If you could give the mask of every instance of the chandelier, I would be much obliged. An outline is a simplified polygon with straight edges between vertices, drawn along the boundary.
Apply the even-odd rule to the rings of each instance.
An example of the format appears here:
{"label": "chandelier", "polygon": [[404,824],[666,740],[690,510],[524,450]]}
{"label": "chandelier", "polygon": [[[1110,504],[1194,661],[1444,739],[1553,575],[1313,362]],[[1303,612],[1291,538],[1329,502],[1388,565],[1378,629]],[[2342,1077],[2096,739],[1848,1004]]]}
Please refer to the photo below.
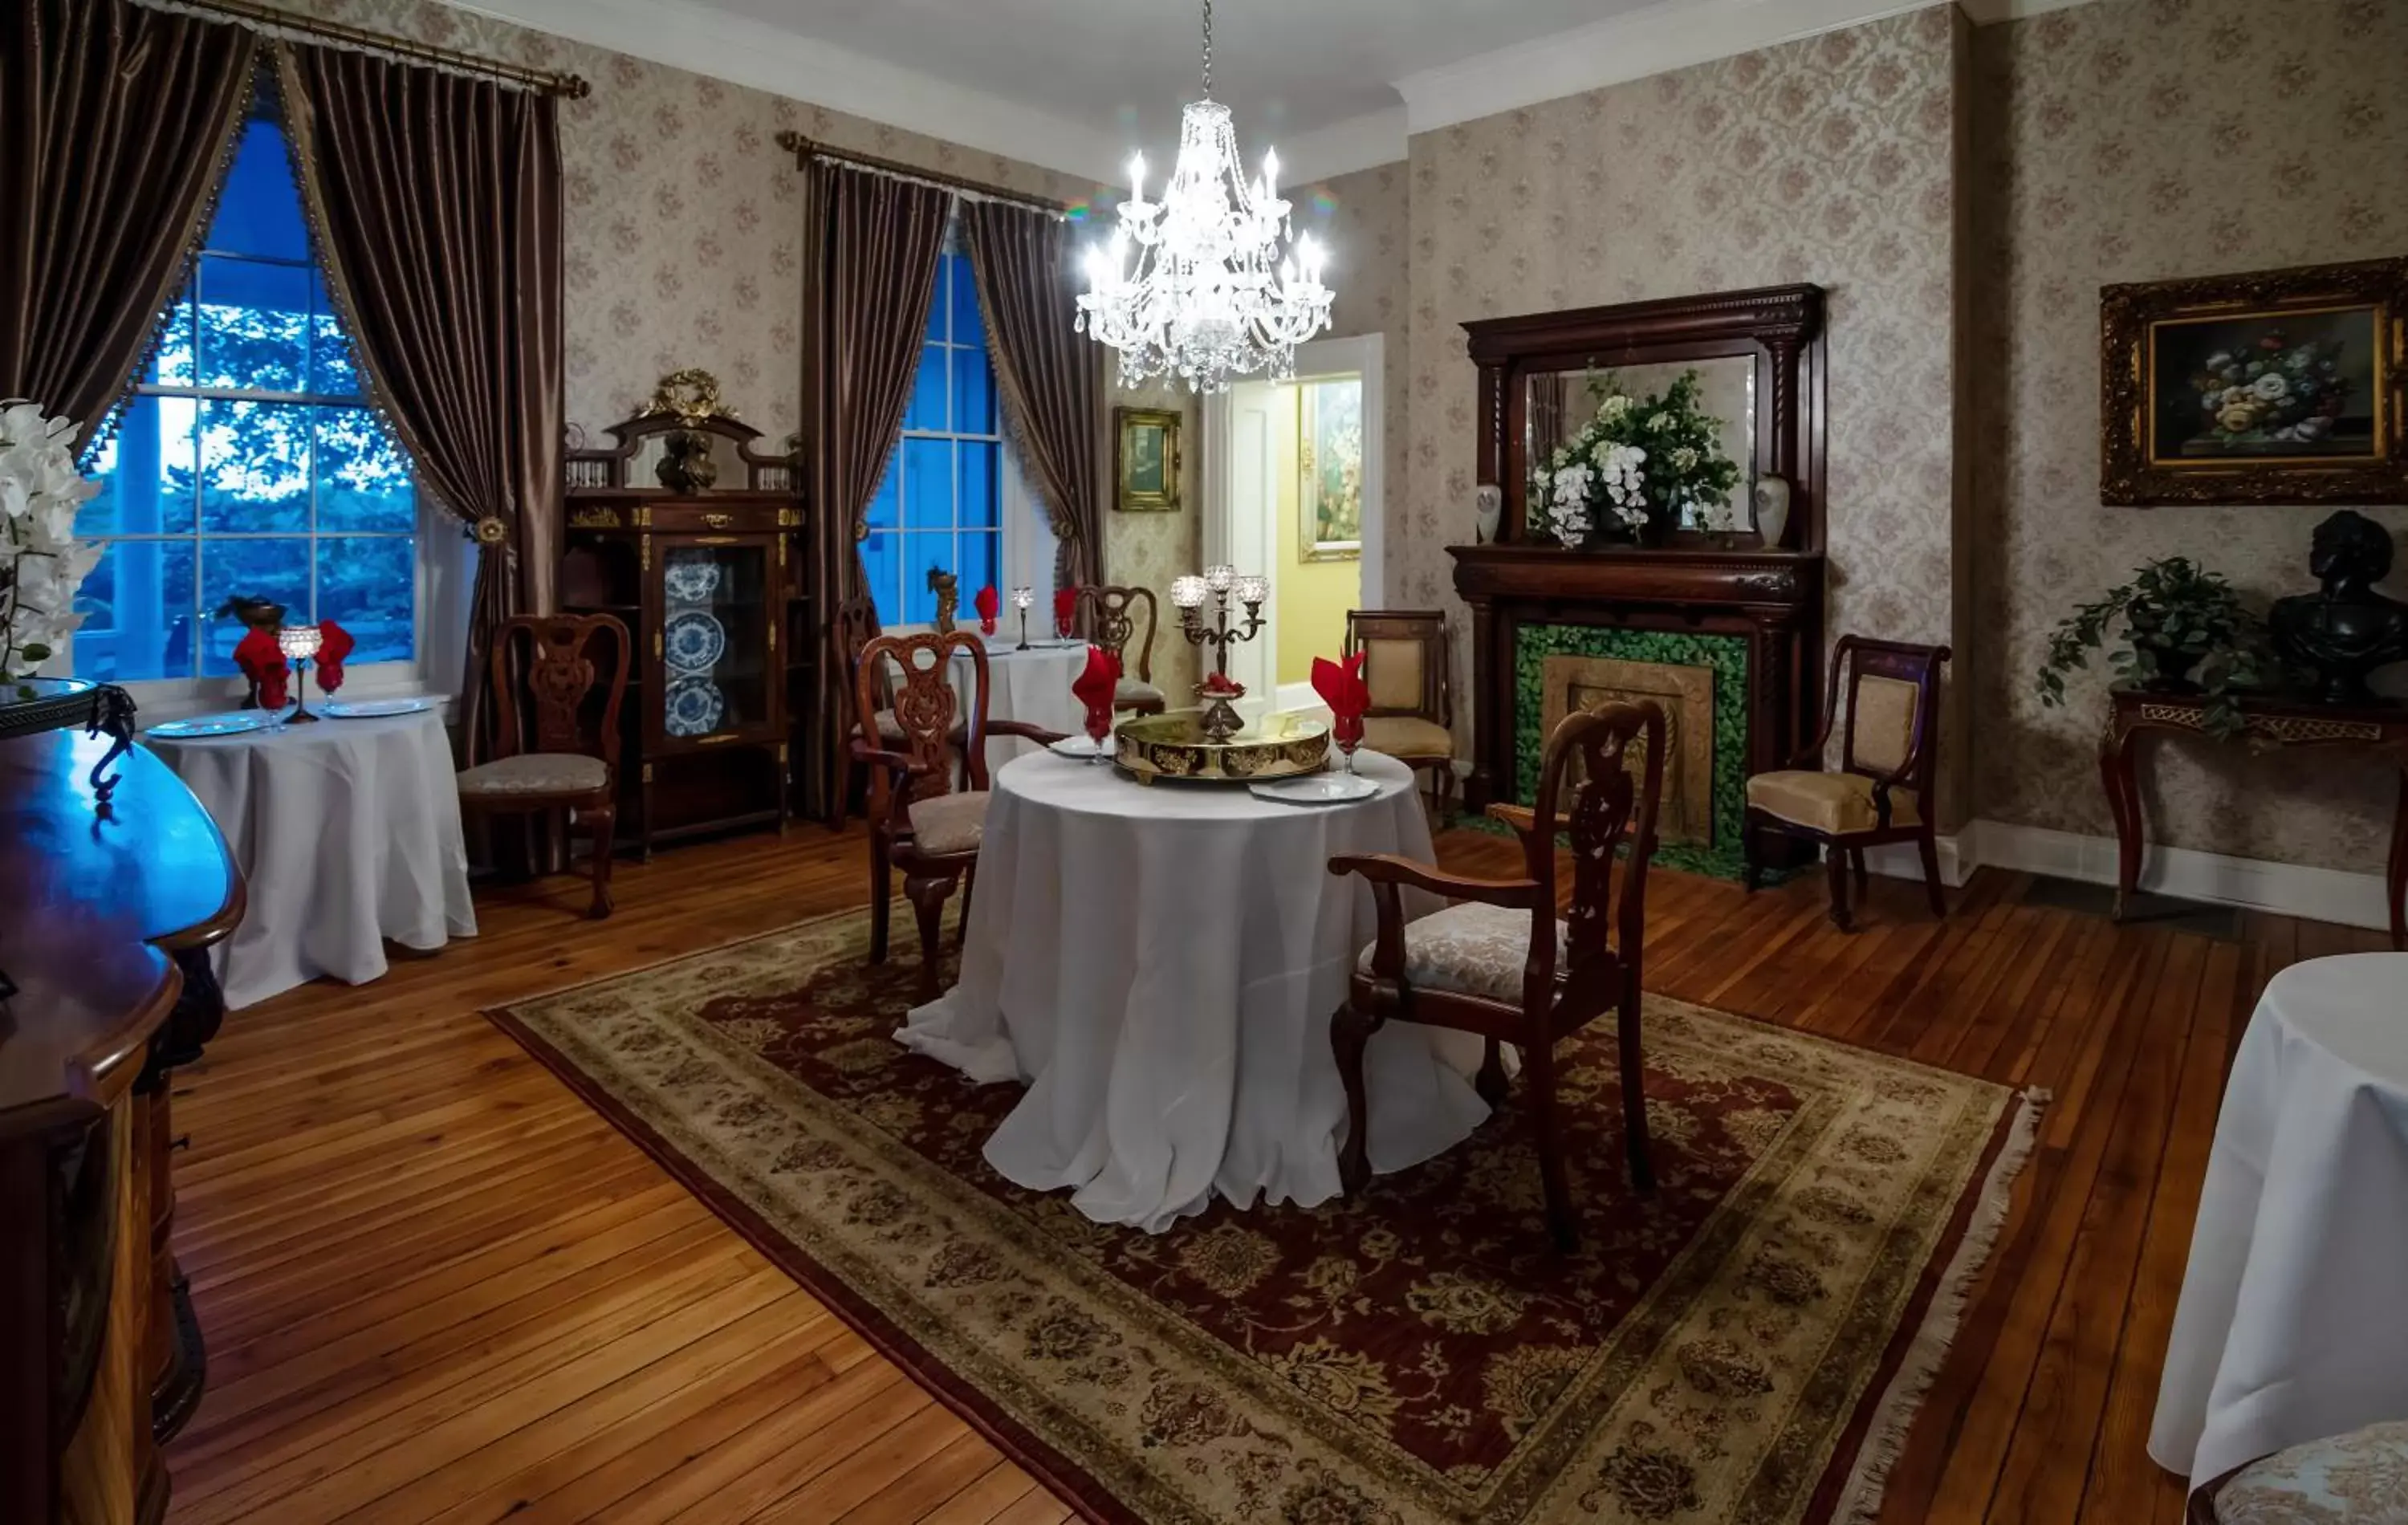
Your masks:
{"label": "chandelier", "polygon": [[1328,325],[1332,293],[1320,281],[1324,253],[1308,234],[1290,239],[1289,203],[1276,196],[1277,157],[1267,151],[1260,178],[1249,183],[1240,162],[1229,108],[1211,98],[1211,3],[1203,0],[1203,99],[1185,105],[1176,165],[1160,203],[1143,199],[1143,153],[1133,154],[1129,167],[1131,190],[1109,246],[1087,252],[1089,292],[1079,298],[1078,329],[1120,351],[1123,385],[1133,386],[1173,372],[1196,391],[1221,392],[1234,379],[1264,372],[1282,380],[1293,375],[1294,346]]}

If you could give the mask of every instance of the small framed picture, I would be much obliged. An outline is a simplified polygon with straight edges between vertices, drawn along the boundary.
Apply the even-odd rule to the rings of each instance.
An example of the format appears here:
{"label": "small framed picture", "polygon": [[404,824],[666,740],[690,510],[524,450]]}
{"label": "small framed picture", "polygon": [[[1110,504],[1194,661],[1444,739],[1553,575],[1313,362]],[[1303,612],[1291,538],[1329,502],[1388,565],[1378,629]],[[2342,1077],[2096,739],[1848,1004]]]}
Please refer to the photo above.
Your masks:
{"label": "small framed picture", "polygon": [[1182,415],[1176,412],[1125,408],[1115,409],[1115,509],[1124,511],[1175,511],[1180,508],[1181,440]]}
{"label": "small framed picture", "polygon": [[2110,286],[2102,292],[2102,501],[2111,504],[2397,503],[2408,500],[2408,260],[2385,260],[2189,280]]}
{"label": "small framed picture", "polygon": [[1296,388],[1298,408],[1299,557],[1305,561],[1360,559],[1364,453],[1361,377],[1349,376],[1299,382]]}

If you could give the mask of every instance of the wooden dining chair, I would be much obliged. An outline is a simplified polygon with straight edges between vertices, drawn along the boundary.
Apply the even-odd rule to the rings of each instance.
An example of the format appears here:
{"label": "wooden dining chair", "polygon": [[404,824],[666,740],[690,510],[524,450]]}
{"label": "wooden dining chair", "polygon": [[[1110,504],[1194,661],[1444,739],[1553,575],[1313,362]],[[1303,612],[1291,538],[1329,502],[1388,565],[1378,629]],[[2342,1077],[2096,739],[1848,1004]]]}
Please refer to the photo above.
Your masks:
{"label": "wooden dining chair", "polygon": [[[986,742],[993,737],[1015,737],[1048,744],[1063,736],[1023,722],[988,720],[989,670],[985,645],[975,634],[958,630],[951,633],[876,637],[867,643],[856,665],[854,682],[858,728],[850,744],[854,759],[871,769],[869,788],[871,929],[870,963],[883,963],[888,952],[893,870],[901,870],[917,922],[923,955],[919,997],[924,1002],[938,996],[942,908],[957,882],[965,886],[965,925],[990,794]],[[866,739],[879,733],[882,683],[890,660],[902,675],[901,686],[892,692],[891,711],[900,741],[873,747]],[[975,673],[968,716],[947,670],[955,652],[966,652]],[[955,789],[957,770],[966,786]]]}
{"label": "wooden dining chair", "polygon": [[[1911,841],[1917,844],[1931,911],[1939,918],[1947,914],[1937,854],[1933,784],[1936,774],[1942,669],[1952,659],[1950,648],[1875,640],[1849,634],[1834,645],[1820,733],[1782,770],[1749,777],[1742,835],[1747,889],[1754,890],[1760,880],[1761,837],[1767,831],[1814,842],[1826,853],[1830,920],[1842,932],[1854,929],[1848,894],[1851,867],[1858,898],[1867,890],[1866,847]],[[1844,684],[1844,745],[1838,771],[1823,771],[1822,762],[1836,725],[1841,725]]]}
{"label": "wooden dining chair", "polygon": [[[1656,703],[1609,703],[1565,718],[1547,741],[1535,807],[1492,806],[1489,813],[1518,830],[1524,849],[1525,874],[1510,881],[1470,878],[1389,855],[1340,856],[1328,864],[1332,874],[1360,873],[1372,885],[1378,920],[1376,940],[1358,959],[1347,1003],[1332,1019],[1332,1043],[1351,1116],[1339,1164],[1343,1189],[1357,1192],[1369,1183],[1364,1056],[1369,1036],[1388,1021],[1406,1021],[1474,1033],[1486,1041],[1475,1088],[1494,1106],[1507,1095],[1500,1045],[1517,1044],[1553,1238],[1567,1252],[1577,1245],[1578,1227],[1556,1113],[1556,1044],[1609,1010],[1616,1015],[1626,1150],[1634,1185],[1653,1191],[1641,1049],[1641,978],[1647,869],[1655,848],[1666,726]],[[1408,924],[1400,899],[1406,887],[1451,898],[1457,904]],[[1557,833],[1569,838],[1572,878],[1569,915],[1557,920]],[[1613,904],[1615,854],[1628,843],[1619,904]]]}
{"label": "wooden dining chair", "polygon": [[[1119,661],[1123,675],[1116,688],[1114,709],[1142,714],[1160,714],[1167,707],[1167,695],[1151,681],[1151,651],[1156,636],[1157,608],[1153,591],[1143,586],[1091,585],[1078,589],[1078,608],[1082,626],[1091,640]],[[1125,655],[1133,641],[1138,645],[1134,669]],[[1139,640],[1138,617],[1142,612],[1142,640]]]}
{"label": "wooden dining chair", "polygon": [[1343,655],[1365,654],[1363,674],[1370,698],[1364,724],[1363,744],[1430,774],[1432,805],[1441,825],[1453,819],[1455,782],[1448,634],[1444,611],[1356,610],[1348,611]]}
{"label": "wooden dining chair", "polygon": [[496,757],[457,774],[458,801],[465,815],[555,813],[573,816],[590,833],[591,917],[606,918],[613,908],[610,887],[621,744],[620,713],[634,656],[629,633],[618,617],[597,614],[510,617],[497,628],[491,655],[491,683],[497,708]]}

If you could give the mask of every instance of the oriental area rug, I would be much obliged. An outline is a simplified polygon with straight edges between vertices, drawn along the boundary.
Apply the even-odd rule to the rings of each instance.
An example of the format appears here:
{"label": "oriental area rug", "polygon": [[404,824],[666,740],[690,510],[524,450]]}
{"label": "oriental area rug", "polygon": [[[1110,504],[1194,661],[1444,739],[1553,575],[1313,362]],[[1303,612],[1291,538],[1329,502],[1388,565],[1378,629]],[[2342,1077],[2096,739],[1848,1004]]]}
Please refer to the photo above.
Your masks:
{"label": "oriental area rug", "polygon": [[1066,1202],[1003,1183],[980,1150],[1019,1088],[976,1086],[892,1040],[912,999],[915,959],[866,968],[867,914],[853,912],[490,1014],[779,1263],[1047,1485],[1096,1520],[1325,1525],[1667,1521],[1754,1525],[1864,1521],[2004,1214],[2011,1179],[2028,1152],[2037,1101],[1986,1083],[1667,1000],[1649,999],[1645,1046],[1658,1191],[1641,1199],[1624,1176],[1611,1023],[1566,1043],[1561,1086],[1585,1235],[1577,1255],[1551,1248],[1526,1123],[1512,1101],[1448,1155],[1314,1210],[1220,1203],[1159,1236],[1091,1223]]}

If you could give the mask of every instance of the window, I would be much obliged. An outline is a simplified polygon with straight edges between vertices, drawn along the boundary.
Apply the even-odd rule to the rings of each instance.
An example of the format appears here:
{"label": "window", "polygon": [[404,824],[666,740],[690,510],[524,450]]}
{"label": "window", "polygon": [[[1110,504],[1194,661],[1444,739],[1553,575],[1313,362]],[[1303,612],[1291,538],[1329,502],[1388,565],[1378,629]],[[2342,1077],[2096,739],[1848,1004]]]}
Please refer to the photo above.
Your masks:
{"label": "window", "polygon": [[1040,594],[1039,626],[1046,621],[1054,550],[1050,530],[1023,490],[1001,434],[994,374],[968,257],[950,238],[939,266],[914,385],[896,450],[867,513],[868,534],[861,548],[867,583],[883,626],[929,625],[935,618],[935,597],[926,580],[932,567],[955,574],[965,623],[974,618],[970,603],[981,586],[1035,585]]}
{"label": "window", "polygon": [[357,640],[352,665],[413,661],[419,648],[419,505],[408,459],[366,401],[352,353],[308,248],[300,201],[280,124],[262,115],[247,123],[193,279],[165,316],[159,343],[112,435],[85,462],[103,488],[79,512],[78,534],[105,541],[105,553],[76,600],[88,618],[74,639],[74,671],[112,682],[228,677],[242,626],[213,612],[235,594],[282,602],[293,620],[337,619]]}

